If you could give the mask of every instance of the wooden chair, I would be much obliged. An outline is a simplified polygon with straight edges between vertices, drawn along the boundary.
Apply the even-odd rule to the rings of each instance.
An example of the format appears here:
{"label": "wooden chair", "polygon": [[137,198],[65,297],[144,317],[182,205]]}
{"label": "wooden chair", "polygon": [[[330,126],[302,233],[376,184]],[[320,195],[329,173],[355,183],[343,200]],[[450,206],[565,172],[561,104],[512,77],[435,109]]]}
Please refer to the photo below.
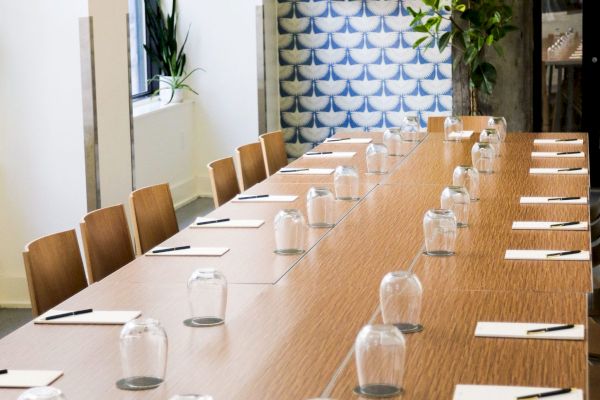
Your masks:
{"label": "wooden chair", "polygon": [[80,224],[83,244],[85,253],[88,278],[89,282],[93,283],[102,279],[135,259],[135,255],[131,239],[124,206],[120,205],[104,208],[88,213]]}
{"label": "wooden chair", "polygon": [[218,207],[235,197],[240,191],[234,164],[232,156],[223,159],[215,160],[207,165],[209,174],[215,207]]}
{"label": "wooden chair", "polygon": [[288,164],[287,155],[282,131],[274,131],[276,132],[265,133],[259,137],[265,164],[266,175],[269,176],[275,173],[280,169]]}
{"label": "wooden chair", "polygon": [[139,189],[130,194],[130,203],[136,250],[136,254],[141,255],[175,234],[179,231],[178,225],[171,195],[168,183],[164,183]]}
{"label": "wooden chair", "polygon": [[[461,116],[463,123],[463,129],[468,131],[472,130],[474,133],[478,133],[487,127],[487,123],[490,118],[489,116]],[[428,125],[427,129],[428,133],[444,133],[444,122],[446,117],[442,116],[430,116],[428,119]]]}
{"label": "wooden chair", "polygon": [[258,183],[266,179],[266,174],[265,165],[260,143],[257,142],[244,145],[236,148],[236,160],[240,169],[240,190],[244,191]]}
{"label": "wooden chair", "polygon": [[64,231],[43,237],[33,241],[26,245],[23,255],[28,285],[34,316],[42,314],[87,287],[83,264],[75,230]]}

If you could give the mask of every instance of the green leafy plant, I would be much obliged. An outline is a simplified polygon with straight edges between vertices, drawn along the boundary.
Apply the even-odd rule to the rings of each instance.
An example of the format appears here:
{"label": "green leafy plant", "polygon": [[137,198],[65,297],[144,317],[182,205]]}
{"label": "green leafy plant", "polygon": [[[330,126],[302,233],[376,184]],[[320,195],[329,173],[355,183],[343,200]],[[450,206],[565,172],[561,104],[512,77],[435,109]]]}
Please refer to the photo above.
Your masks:
{"label": "green leafy plant", "polygon": [[[492,94],[497,78],[496,68],[486,58],[486,49],[492,47],[499,56],[503,57],[503,49],[499,43],[508,33],[518,29],[510,23],[512,19],[512,7],[503,0],[421,0],[430,9],[425,11],[421,9],[417,11],[409,7],[407,8],[412,17],[411,26],[416,32],[421,32],[427,34],[415,42],[412,47],[416,48],[429,38],[433,39],[427,47],[434,46],[436,42],[440,52],[451,45],[458,50],[455,54],[454,67],[461,61],[467,66],[469,85],[471,114],[478,114],[477,95],[479,90],[488,95]],[[440,31],[443,20],[448,20],[452,28],[447,32]]]}
{"label": "green leafy plant", "polygon": [[161,74],[153,77],[148,81],[157,81],[166,83],[172,88],[171,101],[173,97],[175,89],[186,89],[196,94],[199,94],[185,82],[194,73],[203,68],[196,68],[186,74],[185,69],[187,59],[184,49],[188,39],[190,29],[188,28],[183,44],[179,48],[177,40],[177,14],[176,10],[177,0],[173,0],[171,13],[165,15],[158,1],[155,7],[146,7],[145,13],[148,30],[148,43],[144,44],[144,48],[151,59],[157,64]]}

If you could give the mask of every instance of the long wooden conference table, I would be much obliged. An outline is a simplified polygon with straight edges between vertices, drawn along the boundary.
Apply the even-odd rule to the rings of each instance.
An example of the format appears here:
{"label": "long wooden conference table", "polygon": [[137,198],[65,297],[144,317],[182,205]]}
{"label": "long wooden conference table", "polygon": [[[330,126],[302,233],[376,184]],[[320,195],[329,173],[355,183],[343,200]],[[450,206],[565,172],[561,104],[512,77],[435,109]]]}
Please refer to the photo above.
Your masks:
{"label": "long wooden conference table", "polygon": [[[451,183],[454,166],[471,163],[470,151],[476,137],[457,143],[444,143],[442,134],[430,134],[404,157],[389,157],[390,173],[383,175],[366,175],[365,144],[321,144],[319,150],[356,151],[351,163],[360,171],[360,201],[335,201],[336,227],[308,230],[307,251],[299,256],[274,255],[273,218],[281,208],[298,208],[305,212],[307,191],[312,185],[333,188],[333,175],[274,175],[249,190],[247,194],[291,194],[299,196],[293,203],[226,203],[209,216],[266,220],[260,229],[186,229],[166,241],[164,245],[221,246],[231,250],[221,257],[141,257],[61,304],[60,309],[142,310],[142,316],[158,319],[165,328],[170,342],[166,379],[158,389],[132,393],[117,389],[115,383],[121,376],[119,345],[120,326],[43,326],[30,323],[0,341],[0,368],[64,370],[64,375],[52,385],[61,388],[68,399],[167,399],[175,394],[194,393],[211,394],[216,400],[243,399],[306,399],[316,397],[355,399],[352,389],[358,384],[352,347],[357,334],[364,324],[380,322],[378,287],[383,276],[392,270],[413,270],[423,283],[422,332],[406,335],[408,349],[403,399],[452,399],[456,384],[480,384],[582,388],[587,393],[587,341],[475,338],[476,321],[541,322],[587,324],[587,293],[592,290],[591,262],[561,261],[505,261],[505,249],[590,249],[589,231],[515,231],[510,228],[514,220],[590,221],[588,205],[520,205],[520,196],[588,196],[588,175],[529,175],[529,167],[588,167],[587,134],[508,134],[496,174],[481,176],[481,201],[471,204],[470,227],[459,230],[455,256],[439,258],[424,255],[422,221],[425,210],[439,207],[441,190]],[[226,324],[209,328],[188,328],[181,322],[190,316],[185,282],[193,270],[204,267],[220,268],[230,282]],[[576,149],[586,151],[585,159],[532,159],[531,151],[559,151]],[[349,162],[332,159],[299,159],[292,163],[293,167],[332,167]],[[584,145],[533,145],[533,138],[584,138]],[[0,399],[15,399],[20,391],[2,389]],[[366,136],[380,142],[382,134],[340,134],[336,137]]]}

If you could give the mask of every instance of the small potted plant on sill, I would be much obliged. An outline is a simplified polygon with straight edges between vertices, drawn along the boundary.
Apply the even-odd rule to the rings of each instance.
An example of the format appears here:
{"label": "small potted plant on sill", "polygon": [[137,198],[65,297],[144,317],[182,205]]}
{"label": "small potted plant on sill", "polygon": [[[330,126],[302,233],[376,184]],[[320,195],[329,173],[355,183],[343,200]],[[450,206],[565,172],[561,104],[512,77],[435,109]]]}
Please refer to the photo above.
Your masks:
{"label": "small potted plant on sill", "polygon": [[189,34],[189,27],[182,45],[179,47],[177,41],[177,19],[176,8],[177,0],[173,0],[171,14],[164,15],[159,1],[155,7],[147,7],[145,12],[148,29],[148,43],[143,45],[149,57],[158,65],[160,74],[153,77],[148,82],[157,81],[159,85],[158,92],[161,104],[179,103],[183,101],[184,90],[188,90],[197,95],[198,93],[190,86],[186,82],[191,75],[202,68],[196,68],[187,73],[185,69],[187,59],[184,50]]}

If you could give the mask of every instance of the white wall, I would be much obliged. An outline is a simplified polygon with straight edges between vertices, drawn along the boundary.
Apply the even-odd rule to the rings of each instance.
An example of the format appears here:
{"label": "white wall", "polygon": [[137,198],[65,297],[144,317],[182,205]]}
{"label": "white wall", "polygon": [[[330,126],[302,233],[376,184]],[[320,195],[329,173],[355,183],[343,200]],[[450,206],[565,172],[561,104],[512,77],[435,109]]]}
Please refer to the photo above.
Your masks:
{"label": "white wall", "polygon": [[87,0],[0,0],[0,116],[0,238],[0,305],[24,306],[29,303],[26,280],[21,253],[26,243],[40,236],[75,227],[86,210],[86,201],[78,18],[87,15]]}

